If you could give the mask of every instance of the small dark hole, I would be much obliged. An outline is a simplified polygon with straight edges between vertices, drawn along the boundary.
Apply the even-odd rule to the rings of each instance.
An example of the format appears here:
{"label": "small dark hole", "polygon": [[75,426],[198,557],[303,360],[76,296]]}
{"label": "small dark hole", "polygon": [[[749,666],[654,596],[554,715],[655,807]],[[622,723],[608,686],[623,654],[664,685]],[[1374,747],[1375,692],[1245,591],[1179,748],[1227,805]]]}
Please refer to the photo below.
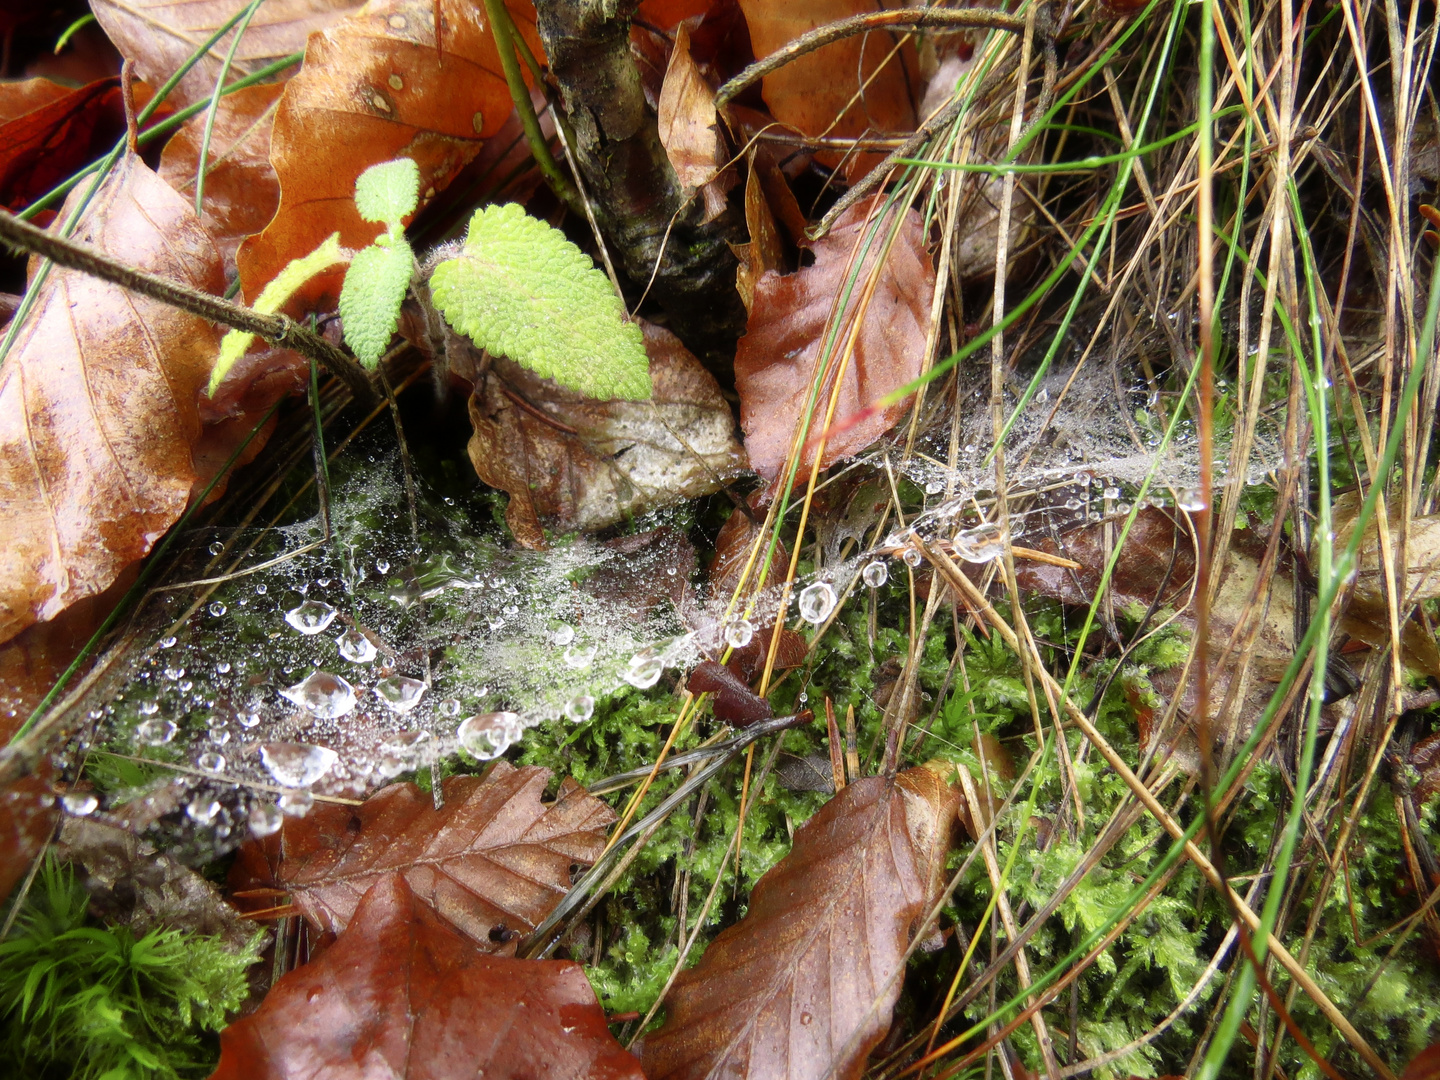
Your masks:
{"label": "small dark hole", "polygon": [[503,943],[514,939],[520,936],[518,932],[501,924],[494,927],[490,930],[488,935],[491,941],[498,943]]}

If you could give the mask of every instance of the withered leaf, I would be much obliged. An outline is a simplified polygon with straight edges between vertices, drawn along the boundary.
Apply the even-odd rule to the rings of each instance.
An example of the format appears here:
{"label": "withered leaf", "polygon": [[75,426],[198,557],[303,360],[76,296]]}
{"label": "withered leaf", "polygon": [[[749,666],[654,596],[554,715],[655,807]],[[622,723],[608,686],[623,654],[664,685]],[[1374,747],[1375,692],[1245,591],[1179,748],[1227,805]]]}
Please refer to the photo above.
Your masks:
{"label": "withered leaf", "polygon": [[748,173],[744,199],[745,215],[750,241],[745,244],[731,245],[739,262],[737,270],[737,288],[748,313],[753,307],[755,289],[759,280],[769,271],[784,271],[784,249],[779,230],[766,198],[755,157],[753,155]]}
{"label": "withered leaf", "polygon": [[652,401],[599,401],[583,397],[500,358],[476,386],[469,407],[474,430],[468,449],[480,480],[511,495],[505,518],[517,540],[528,547],[544,547],[544,525],[560,530],[594,530],[646,509],[710,493],[745,464],[743,453],[733,434],[733,416],[713,377],[670,332],[642,322],[654,394]]}
{"label": "withered leaf", "polygon": [[[264,229],[279,206],[279,183],[270,160],[270,138],[276,105],[284,87],[275,83],[247,87],[219,99],[208,153],[201,220],[225,258],[227,270],[233,270],[236,252],[242,240]],[[206,119],[205,113],[192,118],[167,143],[160,160],[159,174],[184,196],[193,200]]]}
{"label": "withered leaf", "polygon": [[1420,1053],[1409,1063],[1401,1076],[1401,1080],[1440,1080],[1440,1043],[1435,1043]]}
{"label": "withered leaf", "polygon": [[657,106],[657,122],[660,141],[682,187],[688,191],[700,188],[705,207],[704,222],[710,222],[726,208],[726,178],[733,183],[733,172],[723,179],[719,174],[725,161],[725,148],[718,131],[713,92],[690,54],[688,28],[682,23],[677,30]]}
{"label": "withered leaf", "polygon": [[645,1038],[640,1057],[650,1080],[727,1076],[788,1080],[859,1077],[869,1051],[885,1036],[899,992],[903,953],[937,894],[959,800],[958,792],[927,768],[913,768],[892,779],[867,777],[850,784],[796,832],[792,852],[762,877],[752,894],[748,913],[740,923],[721,932],[695,967],[680,974],[668,998],[666,1024]]}
{"label": "withered leaf", "polygon": [[0,793],[0,903],[4,900],[50,840],[58,814],[54,796],[45,775],[32,774],[13,783]]}
{"label": "withered leaf", "polygon": [[72,90],[42,78],[0,84],[0,205],[18,212],[114,143],[125,127],[118,78],[104,78]]}
{"label": "withered leaf", "polygon": [[727,667],[712,661],[703,661],[691,672],[686,687],[692,694],[713,693],[712,710],[716,720],[742,727],[763,719],[769,719],[773,714],[770,703],[756,694]]}
{"label": "withered leaf", "polygon": [[[249,0],[92,0],[91,8],[100,25],[122,55],[134,59],[138,73],[153,85],[160,86],[178,70],[200,45],[247,4]],[[230,71],[232,79],[256,70],[304,48],[308,36],[362,6],[363,0],[267,0],[254,15],[235,52]],[[233,37],[231,30],[181,80],[168,100],[181,107],[210,98]]]}
{"label": "withered leaf", "polygon": [[[103,592],[126,566],[143,556],[183,511],[197,476],[190,449],[201,433],[196,401],[219,345],[214,324],[85,275],[56,268],[50,272],[0,371],[0,489],[7,493],[0,511],[0,533],[6,540],[0,559],[0,642],[34,622],[49,619],[77,600]],[[123,157],[82,216],[74,237],[143,269],[214,294],[224,289],[219,256],[190,206],[135,156]],[[78,187],[66,207],[82,196]]]}
{"label": "withered leaf", "polygon": [[[894,41],[887,33],[852,36],[797,58],[763,79],[762,96],[777,121],[805,135],[847,138],[877,133],[908,132],[915,128],[914,102],[919,97],[913,94],[906,72],[919,72],[914,46],[907,43],[892,57]],[[803,4],[779,4],[766,0],[741,0],[755,57],[764,58],[811,29],[845,18],[875,11],[878,5],[866,0],[808,0]],[[816,156],[832,168],[843,163],[846,178],[854,182],[882,159],[884,155],[870,151],[846,156],[834,150]]]}
{"label": "withered leaf", "polygon": [[287,820],[279,834],[243,845],[230,876],[232,891],[242,893],[259,888],[284,888],[307,919],[322,931],[344,932],[366,890],[385,877],[400,877],[449,923],[487,951],[514,951],[513,938],[535,927],[571,887],[571,867],[588,865],[603,851],[606,827],[616,818],[610,808],[567,779],[553,804],[540,802],[550,772],[537,766],[517,769],[500,760],[485,778],[458,775],[444,781],[444,807],[436,811],[431,795],[408,783],[389,785],[358,807],[319,804],[303,818]]}
{"label": "withered leaf", "polygon": [[[1405,521],[1403,506],[1391,504],[1387,523],[1389,547],[1392,557],[1399,555],[1402,534],[1404,539],[1405,572],[1395,576],[1396,585],[1406,603],[1440,597],[1440,515],[1417,516]],[[1386,593],[1385,577],[1381,569],[1381,549],[1379,523],[1373,517],[1362,537],[1357,554],[1357,571],[1355,577],[1355,592],[1357,596],[1383,604]],[[1354,532],[1354,524],[1363,500],[1361,492],[1348,492],[1335,500],[1332,510],[1337,551],[1348,544]]]}
{"label": "withered leaf", "polygon": [[637,1061],[613,1038],[581,966],[569,961],[531,961],[488,955],[440,920],[400,877],[380,879],[361,899],[350,927],[319,958],[286,974],[275,984],[257,1011],[221,1032],[221,1061],[211,1080],[282,1080],[322,1076],[327,1080],[367,1080],[379,1076],[409,1080],[450,1080],[454,1077],[544,1077],[559,1080],[644,1080]]}
{"label": "withered leaf", "polygon": [[[270,155],[280,182],[280,208],[265,230],[242,244],[237,261],[244,294],[249,302],[286,265],[338,230],[341,244],[355,249],[370,244],[380,227],[362,220],[353,202],[355,180],[369,166],[403,156],[413,159],[419,168],[422,209],[504,124],[513,107],[482,4],[445,4],[442,43],[435,42],[436,16],[434,0],[376,0],[309,39],[303,69],[287,83],[274,122]],[[344,275],[342,267],[313,278],[292,303],[295,310],[333,310]],[[521,33],[537,54],[541,52],[530,5],[516,2],[512,14]]]}
{"label": "withered leaf", "polygon": [[[834,416],[836,424],[863,411],[920,375],[927,340],[934,275],[919,214],[906,207],[898,224],[893,210],[882,218],[834,331],[826,331],[839,295],[846,287],[852,252],[866,235],[865,220],[873,201],[866,200],[845,214],[830,233],[814,245],[815,263],[788,276],[767,272],[757,283],[746,334],[740,341],[735,361],[736,388],[741,400],[741,418],[752,469],[773,481],[784,467],[799,423],[803,423],[823,344],[833,338],[834,344],[802,453],[802,477],[814,461],[839,363],[857,317],[861,320],[852,357],[845,366]],[[863,450],[885,434],[908,410],[909,398],[829,434],[821,461],[822,468]],[[861,306],[871,274],[878,277],[868,305]],[[898,232],[883,261],[888,233],[898,225]]]}

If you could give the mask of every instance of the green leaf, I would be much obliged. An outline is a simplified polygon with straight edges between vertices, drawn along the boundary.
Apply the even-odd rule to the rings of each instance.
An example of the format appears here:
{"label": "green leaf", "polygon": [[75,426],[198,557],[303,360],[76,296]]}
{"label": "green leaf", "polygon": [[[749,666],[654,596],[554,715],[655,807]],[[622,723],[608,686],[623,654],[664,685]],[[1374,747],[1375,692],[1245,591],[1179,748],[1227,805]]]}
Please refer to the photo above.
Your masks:
{"label": "green leaf", "polygon": [[403,157],[369,167],[356,180],[355,202],[361,217],[366,221],[384,223],[392,234],[399,232],[402,218],[414,211],[418,201],[420,177],[418,167],[412,159]]}
{"label": "green leaf", "polygon": [[437,265],[429,285],[436,304],[453,327],[490,352],[500,354],[568,388],[595,399],[645,400],[653,395],[640,327],[625,320],[623,307],[604,274],[559,231],[528,215],[516,204],[482,208],[474,214],[461,255]]}
{"label": "green leaf", "polygon": [[400,307],[411,279],[414,259],[411,249],[403,237],[386,234],[377,239],[376,244],[357,253],[347,271],[339,302],[344,338],[362,364],[371,369],[376,367],[398,324]]}

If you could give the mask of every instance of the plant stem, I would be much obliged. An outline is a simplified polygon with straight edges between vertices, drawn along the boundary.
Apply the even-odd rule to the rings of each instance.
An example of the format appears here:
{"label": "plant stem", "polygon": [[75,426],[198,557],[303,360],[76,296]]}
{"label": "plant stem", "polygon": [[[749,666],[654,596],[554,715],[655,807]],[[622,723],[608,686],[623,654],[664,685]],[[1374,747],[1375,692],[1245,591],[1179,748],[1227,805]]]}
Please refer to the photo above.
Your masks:
{"label": "plant stem", "polygon": [[332,344],[283,315],[266,315],[176,282],[124,265],[95,249],[45,231],[4,211],[0,211],[0,239],[16,248],[50,259],[54,263],[102,279],[203,318],[257,335],[313,359],[346,384],[356,401],[369,409],[379,400],[367,374],[358,363]]}

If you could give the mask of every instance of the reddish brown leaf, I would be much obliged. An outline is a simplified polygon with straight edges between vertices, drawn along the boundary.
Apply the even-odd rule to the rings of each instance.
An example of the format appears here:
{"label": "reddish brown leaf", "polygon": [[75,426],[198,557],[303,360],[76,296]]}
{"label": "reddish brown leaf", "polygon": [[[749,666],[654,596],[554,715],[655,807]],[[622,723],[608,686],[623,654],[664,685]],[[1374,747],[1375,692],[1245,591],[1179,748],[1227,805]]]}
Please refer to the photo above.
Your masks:
{"label": "reddish brown leaf", "polygon": [[50,840],[58,814],[49,783],[43,776],[31,774],[14,783],[0,794],[0,903],[4,900]]}
{"label": "reddish brown leaf", "polygon": [[1440,1080],[1440,1043],[1436,1043],[1420,1053],[1411,1061],[1402,1074],[1401,1080]]}
{"label": "reddish brown leaf", "polygon": [[759,720],[768,719],[774,714],[767,701],[757,695],[727,667],[711,661],[703,661],[690,674],[686,687],[693,694],[713,693],[712,710],[716,720],[744,727]]}
{"label": "reddish brown leaf", "polygon": [[42,78],[0,85],[0,204],[13,211],[24,208],[104,150],[108,150],[125,129],[118,78],[105,78],[73,91]]}
{"label": "reddish brown leaf", "polygon": [[[752,469],[774,481],[787,461],[798,423],[803,422],[824,341],[847,342],[857,317],[861,320],[852,358],[846,364],[834,416],[837,423],[856,415],[919,376],[927,340],[934,275],[919,214],[906,208],[887,258],[880,260],[894,216],[883,218],[838,321],[838,332],[826,331],[839,295],[846,288],[852,252],[862,240],[866,216],[873,204],[868,199],[842,217],[830,234],[815,244],[815,264],[785,277],[767,272],[757,284],[746,335],[740,341],[735,362],[736,387],[741,399],[741,418]],[[876,441],[904,415],[910,404],[908,398],[829,435],[821,467],[858,453]],[[813,464],[843,345],[835,345],[831,355],[802,456],[802,475]],[[869,276],[878,275],[872,298],[861,309]]]}
{"label": "reddish brown leaf", "polygon": [[649,1080],[726,1076],[789,1080],[859,1077],[869,1052],[885,1035],[900,991],[903,952],[937,894],[959,800],[958,793],[931,770],[915,767],[892,779],[866,777],[849,785],[796,832],[793,850],[755,885],[746,918],[717,936],[697,966],[680,974],[667,1000],[668,1017],[662,1029],[645,1037],[641,1057]]}
{"label": "reddish brown leaf", "polygon": [[768,204],[755,159],[753,155],[746,185],[744,203],[749,242],[742,245],[731,245],[740,264],[737,270],[737,288],[748,313],[753,307],[755,288],[761,278],[769,271],[784,271],[784,249],[778,228]]}
{"label": "reddish brown leaf", "polygon": [[1418,780],[1414,785],[1413,790],[1417,805],[1422,805],[1432,796],[1440,791],[1440,733],[1435,733],[1416,743],[1409,756],[1409,765],[1420,775]]}
{"label": "reddish brown leaf", "polygon": [[[207,160],[202,221],[224,256],[227,270],[233,270],[236,251],[244,239],[263,230],[279,207],[279,183],[270,161],[270,136],[276,105],[284,87],[276,84],[250,86],[221,98],[216,111]],[[198,164],[206,120],[205,113],[191,119],[168,141],[161,157],[159,174],[184,197],[193,200]]]}
{"label": "reddish brown leaf", "polygon": [[[376,0],[310,39],[303,70],[287,83],[274,122],[271,155],[281,188],[280,208],[266,230],[242,244],[237,260],[244,293],[249,301],[292,259],[308,252],[337,230],[343,246],[368,246],[381,227],[362,220],[353,202],[355,179],[368,167],[403,155],[419,165],[423,208],[504,124],[513,107],[482,5],[473,2],[443,6],[443,42],[438,49],[435,38],[436,16],[433,0]],[[296,310],[332,310],[337,302],[343,267],[313,279],[294,302]],[[512,15],[534,51],[541,52],[531,8],[517,1]]]}
{"label": "reddish brown leaf", "polygon": [[536,926],[571,887],[571,866],[591,864],[604,848],[606,827],[616,819],[611,809],[567,779],[553,804],[540,802],[550,773],[536,766],[517,769],[500,760],[485,778],[458,775],[444,781],[444,807],[436,811],[431,795],[408,783],[390,785],[356,808],[332,804],[318,805],[303,818],[287,820],[281,832],[262,841],[251,840],[243,847],[231,872],[232,890],[242,892],[259,887],[285,888],[306,918],[323,931],[344,932],[366,890],[385,877],[401,877],[446,920],[488,952],[513,950],[513,939]]}
{"label": "reddish brown leaf", "polygon": [[[844,138],[913,130],[915,123],[912,89],[905,73],[919,71],[914,46],[908,43],[892,56],[896,39],[885,32],[850,37],[795,59],[763,79],[762,95],[777,121],[809,136]],[[878,6],[870,0],[808,0],[803,4],[778,4],[770,0],[741,0],[755,56],[762,59],[807,31],[844,18],[874,12]],[[884,157],[876,152],[846,155],[833,151],[816,156],[831,167],[844,162],[847,179],[857,180]],[[902,6],[892,1],[884,7]]]}
{"label": "reddish brown leaf", "polygon": [[[93,0],[91,7],[100,25],[122,54],[135,61],[138,74],[157,87],[171,77],[205,40],[247,5],[250,0]],[[230,72],[230,79],[252,72],[305,47],[308,36],[362,6],[362,0],[267,0],[254,15],[236,50]],[[181,107],[210,98],[233,37],[233,30],[211,47],[209,53],[182,78],[168,100]]]}
{"label": "reddish brown leaf", "polygon": [[516,539],[527,547],[544,547],[544,525],[560,530],[601,528],[641,510],[707,494],[744,465],[743,453],[733,435],[733,416],[713,377],[671,333],[658,327],[642,323],[654,392],[652,400],[600,402],[573,393],[508,361],[497,360],[477,385],[469,405],[474,430],[468,452],[481,480],[512,495],[505,516]]}
{"label": "reddish brown leaf", "polygon": [[658,102],[657,119],[659,137],[679,181],[686,192],[699,188],[705,204],[704,222],[710,222],[726,209],[725,189],[734,184],[734,171],[719,175],[728,155],[718,130],[714,94],[690,54],[688,28],[682,24],[677,31]]}
{"label": "reddish brown leaf", "polygon": [[221,1033],[221,1061],[211,1080],[294,1080],[301,1077],[362,1080],[380,1076],[410,1080],[449,1080],[454,1077],[544,1077],[556,1080],[644,1080],[637,1061],[615,1041],[580,965],[566,961],[526,961],[487,955],[436,917],[401,878],[379,880],[362,898],[350,928],[316,960],[288,973],[275,984],[258,1010]]}
{"label": "reddish brown leaf", "polygon": [[[183,511],[197,476],[190,451],[201,430],[196,401],[219,345],[214,324],[75,272],[54,269],[41,288],[36,305],[0,369],[0,489],[8,493],[0,512],[0,534],[7,538],[0,560],[0,642],[36,621],[49,619],[77,600],[103,592],[126,566],[143,556]],[[224,288],[219,256],[191,208],[136,157],[123,158],[84,214],[75,236],[140,268],[216,294]]]}

